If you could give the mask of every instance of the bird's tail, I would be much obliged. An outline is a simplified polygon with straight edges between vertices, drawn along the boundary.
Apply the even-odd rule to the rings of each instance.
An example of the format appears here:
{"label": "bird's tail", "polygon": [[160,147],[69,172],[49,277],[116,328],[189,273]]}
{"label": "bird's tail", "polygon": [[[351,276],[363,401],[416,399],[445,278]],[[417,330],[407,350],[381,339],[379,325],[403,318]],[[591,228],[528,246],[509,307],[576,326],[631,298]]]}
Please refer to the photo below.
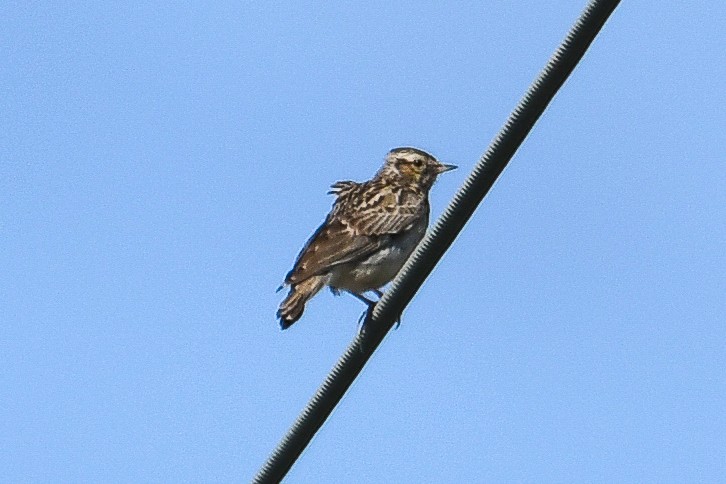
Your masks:
{"label": "bird's tail", "polygon": [[323,276],[313,276],[297,284],[292,285],[290,291],[286,297],[282,302],[277,312],[277,317],[280,318],[280,325],[283,330],[288,328],[302,316],[306,302],[321,290],[324,285],[325,281]]}

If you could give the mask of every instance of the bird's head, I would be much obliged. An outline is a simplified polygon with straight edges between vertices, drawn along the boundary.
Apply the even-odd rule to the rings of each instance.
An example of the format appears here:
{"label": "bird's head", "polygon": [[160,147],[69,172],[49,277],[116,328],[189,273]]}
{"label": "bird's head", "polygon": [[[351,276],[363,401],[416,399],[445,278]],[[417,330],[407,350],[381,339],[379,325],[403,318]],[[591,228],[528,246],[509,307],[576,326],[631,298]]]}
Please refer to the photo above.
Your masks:
{"label": "bird's head", "polygon": [[383,166],[378,173],[378,177],[402,182],[413,185],[422,189],[429,190],[439,175],[445,172],[458,168],[454,165],[450,165],[441,163],[433,156],[419,149],[408,147],[402,147],[391,150],[387,155]]}

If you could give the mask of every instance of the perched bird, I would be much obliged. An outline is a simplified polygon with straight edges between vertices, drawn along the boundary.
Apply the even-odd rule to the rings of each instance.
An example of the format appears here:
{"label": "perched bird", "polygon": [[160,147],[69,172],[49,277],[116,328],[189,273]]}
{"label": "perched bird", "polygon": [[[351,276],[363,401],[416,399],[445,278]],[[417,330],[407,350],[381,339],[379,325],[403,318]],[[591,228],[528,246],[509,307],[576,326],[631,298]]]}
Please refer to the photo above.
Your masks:
{"label": "perched bird", "polygon": [[366,291],[376,292],[380,297],[380,288],[392,280],[424,235],[429,221],[429,192],[438,175],[457,167],[441,163],[433,156],[416,148],[403,147],[390,150],[383,165],[371,180],[365,182],[341,181],[332,185],[329,193],[337,196],[332,208],[322,225],[311,236],[299,254],[292,269],[286,276],[283,287],[289,286],[290,290],[277,311],[282,329],[286,329],[301,317],[307,301],[327,285],[336,294],[342,289],[371,304],[363,295]]}

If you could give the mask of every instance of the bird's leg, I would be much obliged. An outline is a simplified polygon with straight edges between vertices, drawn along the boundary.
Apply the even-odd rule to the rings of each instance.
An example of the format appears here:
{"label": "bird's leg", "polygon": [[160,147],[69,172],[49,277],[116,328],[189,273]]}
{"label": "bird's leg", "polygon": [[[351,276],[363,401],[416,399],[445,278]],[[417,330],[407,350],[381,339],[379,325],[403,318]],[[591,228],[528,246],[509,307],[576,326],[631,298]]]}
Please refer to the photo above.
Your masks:
{"label": "bird's leg", "polygon": [[354,292],[348,291],[349,293],[358,299],[363,302],[371,309],[374,305],[375,307],[376,302],[371,300],[360,294]]}
{"label": "bird's leg", "polygon": [[[366,316],[371,311],[373,307],[378,301],[374,303],[366,298],[355,293],[354,295],[368,304],[370,309],[361,315],[361,319],[365,314]],[[383,295],[383,292],[375,288],[370,290],[372,292],[378,296],[379,302]],[[395,329],[399,328],[401,324],[401,315],[395,320]]]}
{"label": "bird's leg", "polygon": [[[401,315],[399,315],[395,321],[395,329],[399,328],[401,324]],[[383,292],[377,289],[373,289],[372,291],[379,297],[379,301],[383,296]]]}
{"label": "bird's leg", "polygon": [[367,305],[367,309],[361,314],[358,320],[359,332],[360,332],[365,324],[365,321],[369,319],[372,315],[373,308],[377,303],[367,298],[361,294],[350,291],[346,291]]}

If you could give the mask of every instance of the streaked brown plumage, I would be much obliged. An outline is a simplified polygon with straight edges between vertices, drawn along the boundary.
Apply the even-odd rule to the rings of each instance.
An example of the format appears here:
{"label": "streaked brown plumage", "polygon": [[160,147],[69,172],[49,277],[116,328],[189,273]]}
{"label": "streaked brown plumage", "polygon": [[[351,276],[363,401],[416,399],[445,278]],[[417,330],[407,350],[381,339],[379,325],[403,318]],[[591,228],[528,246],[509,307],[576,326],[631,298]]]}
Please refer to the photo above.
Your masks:
{"label": "streaked brown plumage", "polygon": [[425,233],[429,217],[428,194],[438,175],[456,167],[438,162],[432,155],[414,148],[404,147],[389,152],[382,167],[371,180],[365,182],[341,181],[332,185],[330,193],[337,196],[331,211],[323,223],[308,240],[298,256],[293,268],[286,276],[285,285],[290,287],[290,291],[279,307],[277,314],[282,328],[286,329],[301,317],[306,302],[326,285],[334,291],[344,290],[360,296],[367,291],[376,291],[394,277]]}

